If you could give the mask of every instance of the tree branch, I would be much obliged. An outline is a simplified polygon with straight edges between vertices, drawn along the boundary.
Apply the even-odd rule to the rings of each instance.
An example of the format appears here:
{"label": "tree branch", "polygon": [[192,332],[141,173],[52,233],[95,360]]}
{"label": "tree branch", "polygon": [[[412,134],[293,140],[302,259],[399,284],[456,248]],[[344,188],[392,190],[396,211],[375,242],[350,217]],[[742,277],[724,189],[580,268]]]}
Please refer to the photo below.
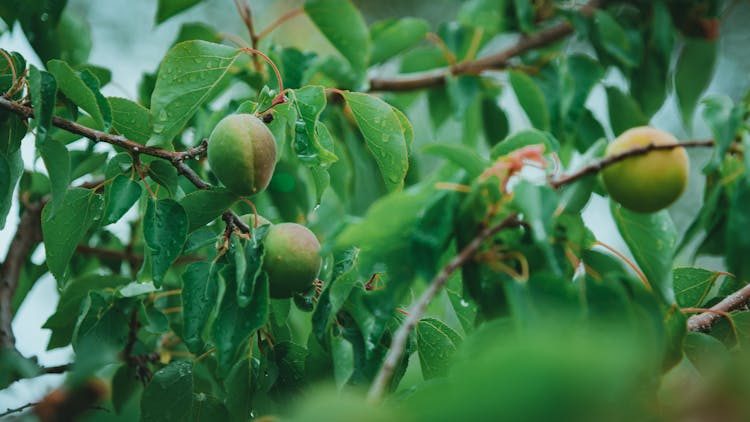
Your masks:
{"label": "tree branch", "polygon": [[722,313],[725,314],[738,309],[746,305],[750,300],[750,283],[741,289],[725,298],[717,304],[711,307],[710,311],[691,316],[688,320],[687,324],[690,331],[702,332],[706,333],[711,331],[713,325],[722,318]]}
{"label": "tree branch", "polygon": [[516,214],[512,214],[496,224],[484,229],[450,261],[446,264],[438,274],[433,278],[428,287],[409,311],[409,315],[396,332],[384,362],[373,383],[368,393],[368,401],[375,402],[380,399],[388,386],[395,370],[404,352],[410,334],[421,318],[430,302],[440,291],[444,287],[452,273],[469,261],[486,240],[503,229],[517,226],[521,224]]}
{"label": "tree branch", "polygon": [[[415,76],[405,77],[400,77],[393,79],[371,79],[370,84],[370,91],[409,91],[440,86],[444,85],[448,77],[466,74],[476,75],[488,70],[500,70],[508,67],[511,59],[524,53],[556,42],[572,34],[575,30],[568,22],[562,22],[537,33],[519,38],[517,42],[504,51],[474,60],[466,61],[452,65],[447,68],[419,74]],[[580,14],[587,17],[591,15],[599,5],[600,1],[591,0],[580,9]]]}
{"label": "tree branch", "polygon": [[28,408],[32,407],[38,404],[38,402],[31,402],[16,408],[8,408],[5,412],[1,413],[0,414],[0,418],[2,418],[8,416],[12,414],[21,412]]}
{"label": "tree branch", "polygon": [[12,330],[13,311],[12,306],[13,299],[24,263],[36,244],[42,240],[41,225],[41,213],[44,203],[39,203],[28,205],[23,213],[15,234],[9,246],[6,257],[0,268],[0,348],[14,348],[15,340]]}
{"label": "tree branch", "polygon": [[[199,175],[185,163],[186,160],[201,156],[206,150],[208,141],[204,140],[199,145],[184,151],[170,151],[165,149],[143,145],[128,139],[120,135],[112,135],[81,125],[77,123],[57,116],[52,116],[52,124],[56,127],[89,139],[95,142],[103,142],[123,148],[135,154],[143,154],[163,159],[170,162],[177,170],[199,189],[210,189],[211,185],[201,179]],[[26,119],[33,118],[34,114],[33,108],[14,102],[4,96],[0,96],[0,108],[14,113]],[[249,228],[233,211],[229,210],[236,227],[245,232],[249,232]]]}
{"label": "tree branch", "polygon": [[556,180],[549,181],[549,184],[556,189],[580,179],[590,174],[596,173],[608,166],[631,157],[647,154],[648,152],[656,150],[669,150],[681,147],[687,148],[694,147],[713,147],[716,143],[712,140],[707,140],[703,141],[689,141],[677,144],[663,145],[656,145],[652,143],[640,148],[636,148],[608,157],[584,167],[576,172],[571,174],[562,176]]}

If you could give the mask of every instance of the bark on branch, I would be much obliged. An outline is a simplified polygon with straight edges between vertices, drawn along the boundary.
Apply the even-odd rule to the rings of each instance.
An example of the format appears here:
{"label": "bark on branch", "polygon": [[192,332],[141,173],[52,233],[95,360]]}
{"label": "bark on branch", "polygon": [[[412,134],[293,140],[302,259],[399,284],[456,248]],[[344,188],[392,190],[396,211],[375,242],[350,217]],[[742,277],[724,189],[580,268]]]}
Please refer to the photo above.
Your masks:
{"label": "bark on branch", "polygon": [[390,384],[394,372],[402,357],[410,334],[421,318],[430,302],[440,291],[445,285],[452,274],[470,260],[487,239],[506,228],[515,227],[521,224],[516,215],[512,214],[496,224],[484,229],[450,261],[446,264],[438,274],[433,278],[428,287],[409,311],[409,315],[396,332],[384,362],[373,383],[368,393],[368,401],[375,402],[380,399]]}
{"label": "bark on branch", "polygon": [[[565,38],[574,32],[573,28],[568,22],[563,22],[531,35],[523,36],[514,44],[501,52],[473,60],[457,63],[447,68],[407,77],[399,77],[392,79],[371,79],[370,84],[370,91],[409,91],[440,86],[444,85],[448,77],[468,74],[476,75],[488,70],[500,70],[508,67],[511,59],[529,51],[552,44]],[[580,15],[589,16],[599,7],[599,1],[591,0],[580,9]]]}
{"label": "bark on branch", "polygon": [[710,308],[711,311],[691,316],[688,320],[688,330],[699,332],[710,332],[714,324],[720,320],[723,316],[722,315],[741,308],[750,302],[750,283],[741,289],[725,298],[717,304]]}

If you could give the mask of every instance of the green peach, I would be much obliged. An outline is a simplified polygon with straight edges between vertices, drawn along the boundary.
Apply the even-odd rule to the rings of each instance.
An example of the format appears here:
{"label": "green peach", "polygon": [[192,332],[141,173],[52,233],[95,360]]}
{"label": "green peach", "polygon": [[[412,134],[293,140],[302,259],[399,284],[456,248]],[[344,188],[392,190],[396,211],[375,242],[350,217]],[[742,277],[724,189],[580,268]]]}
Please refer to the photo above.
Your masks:
{"label": "green peach", "polygon": [[281,223],[270,227],[264,240],[265,252],[263,267],[269,278],[270,294],[272,298],[282,298],[291,297],[294,293],[303,291],[310,287],[318,275],[322,264],[322,259],[319,254],[320,244],[314,233],[304,226],[293,223]]}
{"label": "green peach", "polygon": [[[667,207],[676,201],[686,188],[689,171],[689,160],[684,148],[678,147],[674,149],[651,151],[643,155],[630,157],[604,168],[602,175],[605,186],[611,198],[629,210],[642,213],[652,213]],[[622,153],[632,149],[646,146],[650,144],[659,145],[668,145],[677,144],[678,140],[669,133],[650,127],[635,127],[624,132],[608,146],[606,153],[607,157]]]}
{"label": "green peach", "polygon": [[277,151],[276,144],[273,134],[261,120],[250,114],[236,114],[225,117],[218,123],[209,137],[207,154],[210,167],[216,176],[229,190],[238,195],[245,196],[253,195],[263,190],[268,186],[275,167]]}

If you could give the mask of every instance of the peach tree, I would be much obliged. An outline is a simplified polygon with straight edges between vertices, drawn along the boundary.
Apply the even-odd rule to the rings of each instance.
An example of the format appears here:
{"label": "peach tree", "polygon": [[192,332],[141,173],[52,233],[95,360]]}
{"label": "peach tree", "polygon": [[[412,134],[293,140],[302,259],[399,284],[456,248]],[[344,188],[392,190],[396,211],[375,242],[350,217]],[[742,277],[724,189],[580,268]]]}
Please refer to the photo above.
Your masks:
{"label": "peach tree", "polygon": [[[17,220],[0,267],[0,389],[50,373],[64,374],[54,391],[40,391],[38,400],[1,413],[44,421],[61,420],[482,420],[739,420],[748,415],[750,323],[747,257],[750,253],[750,175],[747,89],[707,94],[729,37],[748,30],[731,21],[734,13],[748,13],[742,2],[712,0],[588,1],[469,0],[447,7],[439,23],[403,14],[377,21],[350,0],[306,0],[268,22],[260,22],[246,0],[224,1],[248,32],[230,35],[207,23],[186,23],[153,71],[143,75],[136,98],[104,96],[113,72],[88,62],[92,43],[85,21],[64,1],[7,1],[0,5],[6,32],[21,31],[42,63],[0,48],[0,227]],[[60,299],[43,328],[50,333],[48,349],[72,346],[71,362],[50,368],[16,350],[14,316],[38,279],[53,276]],[[269,35],[301,26],[325,41],[304,47],[284,45]],[[614,139],[640,126],[661,126],[670,113],[679,124],[651,130],[629,148],[608,148]],[[201,0],[158,0],[157,25],[181,13]],[[622,239],[620,246],[607,243],[600,234],[609,231]]]}

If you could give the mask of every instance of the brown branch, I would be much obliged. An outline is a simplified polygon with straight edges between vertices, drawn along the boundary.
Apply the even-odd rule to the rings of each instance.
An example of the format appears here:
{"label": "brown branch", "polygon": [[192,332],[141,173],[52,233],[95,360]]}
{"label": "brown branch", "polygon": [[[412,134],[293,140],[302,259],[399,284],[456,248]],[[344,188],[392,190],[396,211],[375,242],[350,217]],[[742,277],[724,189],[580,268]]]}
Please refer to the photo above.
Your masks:
{"label": "brown branch", "polygon": [[438,274],[433,278],[428,287],[408,312],[408,316],[396,332],[383,364],[374,381],[368,393],[368,400],[372,402],[379,401],[389,384],[396,368],[403,354],[410,334],[421,318],[430,302],[440,291],[444,287],[452,273],[469,261],[486,240],[503,229],[517,226],[521,224],[516,214],[512,214],[496,224],[484,229],[450,261],[446,264]]}
{"label": "brown branch", "polygon": [[738,309],[746,305],[750,300],[750,283],[739,290],[725,298],[717,304],[713,306],[706,312],[696,315],[690,317],[687,322],[688,330],[699,332],[710,332],[714,323],[721,319],[725,314]]}
{"label": "brown branch", "polygon": [[[143,154],[163,159],[170,162],[174,167],[194,185],[201,189],[210,189],[211,185],[201,179],[199,175],[184,162],[199,156],[206,151],[208,141],[204,140],[199,145],[184,151],[174,151],[148,146],[129,140],[123,136],[108,134],[53,115],[52,124],[56,127],[89,139],[95,142],[103,142],[126,149],[134,154]],[[0,96],[0,108],[14,113],[26,119],[33,118],[34,112],[33,108],[14,102],[4,96]],[[231,214],[235,224],[242,231],[249,232],[249,228],[233,211],[226,211]]]}
{"label": "brown branch", "polygon": [[74,365],[71,363],[67,364],[65,364],[49,367],[44,367],[40,368],[41,372],[44,374],[61,374],[67,372]]}
{"label": "brown branch", "polygon": [[32,402],[15,408],[8,408],[5,412],[1,413],[0,414],[0,418],[11,415],[12,414],[21,412],[28,408],[35,406],[40,403],[38,402]]}
{"label": "brown branch", "polygon": [[[251,8],[245,0],[234,0],[235,6],[240,16],[248,31],[251,42],[251,47],[256,50],[260,39],[256,32]],[[257,56],[253,56],[252,58],[256,71],[261,72],[261,64]]]}
{"label": "brown branch", "polygon": [[[527,36],[523,36],[514,44],[501,52],[473,60],[461,62],[443,69],[424,73],[414,76],[391,79],[371,79],[370,84],[370,91],[407,91],[440,86],[444,85],[448,77],[466,74],[476,75],[488,70],[500,70],[509,67],[511,59],[524,53],[556,42],[572,34],[575,30],[568,22],[562,22],[537,33]],[[596,0],[591,0],[580,9],[581,15],[589,17],[596,10],[600,2]]]}
{"label": "brown branch", "polygon": [[28,205],[22,215],[15,234],[10,244],[4,261],[0,267],[0,348],[14,348],[15,340],[12,330],[13,311],[12,306],[13,297],[17,288],[22,268],[28,256],[36,245],[42,240],[41,221],[42,202]]}
{"label": "brown branch", "polygon": [[556,189],[580,179],[588,175],[596,173],[608,166],[631,157],[647,154],[648,152],[656,150],[669,150],[681,147],[687,148],[694,147],[713,147],[716,143],[712,140],[707,140],[703,141],[689,141],[677,144],[663,145],[656,145],[652,143],[642,147],[636,148],[617,154],[608,157],[584,167],[572,174],[562,176],[555,180],[550,181],[549,184]]}

